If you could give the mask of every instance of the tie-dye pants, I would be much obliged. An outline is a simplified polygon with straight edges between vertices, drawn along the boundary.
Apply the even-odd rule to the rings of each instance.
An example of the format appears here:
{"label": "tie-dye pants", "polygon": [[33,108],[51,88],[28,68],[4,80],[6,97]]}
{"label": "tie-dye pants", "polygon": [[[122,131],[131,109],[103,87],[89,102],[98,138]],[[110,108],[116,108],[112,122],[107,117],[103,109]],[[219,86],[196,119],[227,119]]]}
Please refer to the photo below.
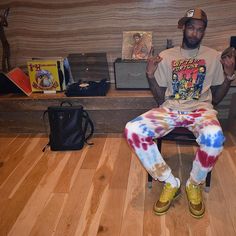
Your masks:
{"label": "tie-dye pants", "polygon": [[212,169],[220,154],[223,148],[223,145],[225,138],[218,120],[216,116],[217,112],[212,109],[209,110],[201,109],[190,112],[182,112],[176,111],[166,108],[155,108],[127,123],[125,130],[125,136],[129,144],[134,150],[143,165],[153,178],[160,181],[164,181],[169,177],[171,170],[164,160],[159,151],[156,144],[153,140],[160,137],[164,136],[176,127],[185,127],[194,133],[197,142],[199,146],[194,159],[190,176],[191,181],[196,184],[204,183],[208,172]]}

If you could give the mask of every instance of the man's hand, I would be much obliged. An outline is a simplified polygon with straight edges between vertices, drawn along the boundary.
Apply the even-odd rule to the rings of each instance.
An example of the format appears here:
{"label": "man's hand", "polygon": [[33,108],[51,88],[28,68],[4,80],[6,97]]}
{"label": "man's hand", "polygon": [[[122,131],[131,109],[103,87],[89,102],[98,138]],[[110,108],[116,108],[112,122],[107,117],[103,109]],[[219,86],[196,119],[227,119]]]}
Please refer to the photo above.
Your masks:
{"label": "man's hand", "polygon": [[154,74],[156,70],[159,63],[162,59],[159,55],[154,56],[153,53],[154,55],[154,48],[152,47],[148,56],[146,70],[146,75],[150,78],[154,77]]}
{"label": "man's hand", "polygon": [[153,47],[152,47],[149,54],[147,62],[146,71],[146,75],[149,85],[149,86],[154,98],[159,106],[165,101],[165,94],[166,88],[164,87],[160,87],[157,82],[154,76],[154,72],[156,71],[158,64],[162,59],[162,58],[157,55],[158,56],[153,56],[153,51],[154,53]]}
{"label": "man's hand", "polygon": [[215,86],[211,86],[212,96],[212,103],[215,105],[217,105],[224,97],[227,93],[230,87],[231,83],[235,78],[234,72],[235,70],[235,49],[231,47],[226,49],[225,49],[221,55],[221,63],[222,63],[225,75],[225,79],[223,83],[220,85]]}
{"label": "man's hand", "polygon": [[221,56],[221,62],[223,66],[225,75],[228,76],[232,76],[234,74],[235,68],[235,50],[232,46],[231,48],[227,48],[226,51],[225,49]]}

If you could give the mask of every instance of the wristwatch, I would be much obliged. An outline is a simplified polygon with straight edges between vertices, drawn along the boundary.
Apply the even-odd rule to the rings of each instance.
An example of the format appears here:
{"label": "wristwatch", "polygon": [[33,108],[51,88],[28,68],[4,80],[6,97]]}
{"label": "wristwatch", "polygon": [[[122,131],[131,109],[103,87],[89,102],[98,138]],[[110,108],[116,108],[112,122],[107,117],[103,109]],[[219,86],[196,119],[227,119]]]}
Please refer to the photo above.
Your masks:
{"label": "wristwatch", "polygon": [[235,72],[234,74],[230,76],[228,75],[226,75],[226,78],[230,81],[234,81],[232,80],[236,79],[236,77]]}

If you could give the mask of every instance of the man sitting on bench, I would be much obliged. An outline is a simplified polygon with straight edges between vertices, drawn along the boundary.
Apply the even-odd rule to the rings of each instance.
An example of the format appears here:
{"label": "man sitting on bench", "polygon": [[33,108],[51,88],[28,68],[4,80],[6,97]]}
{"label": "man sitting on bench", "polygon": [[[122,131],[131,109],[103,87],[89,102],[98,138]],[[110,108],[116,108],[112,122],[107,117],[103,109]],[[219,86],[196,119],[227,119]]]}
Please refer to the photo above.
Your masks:
{"label": "man sitting on bench", "polygon": [[127,123],[125,130],[126,139],[137,155],[143,165],[154,179],[165,183],[159,199],[154,205],[154,210],[155,214],[160,215],[165,214],[168,210],[172,202],[180,193],[180,180],[173,175],[170,168],[166,163],[158,150],[157,146],[152,140],[164,136],[177,127],[184,127],[193,132],[199,145],[192,167],[191,173],[186,185],[186,192],[189,204],[189,209],[192,216],[196,218],[200,218],[204,215],[205,209],[201,193],[200,185],[205,181],[208,172],[211,171],[223,148],[223,144],[225,140],[220,123],[217,118],[217,113],[212,104],[216,104],[221,101],[226,94],[229,88],[231,83],[235,78],[234,70],[235,66],[235,58],[233,49],[221,58],[217,51],[205,46],[201,45],[208,22],[206,13],[200,9],[191,9],[186,12],[185,16],[178,21],[178,27],[183,30],[183,38],[182,45],[162,51],[159,56],[151,56],[148,60],[146,72],[151,90],[159,106],[141,115],[135,119]]}

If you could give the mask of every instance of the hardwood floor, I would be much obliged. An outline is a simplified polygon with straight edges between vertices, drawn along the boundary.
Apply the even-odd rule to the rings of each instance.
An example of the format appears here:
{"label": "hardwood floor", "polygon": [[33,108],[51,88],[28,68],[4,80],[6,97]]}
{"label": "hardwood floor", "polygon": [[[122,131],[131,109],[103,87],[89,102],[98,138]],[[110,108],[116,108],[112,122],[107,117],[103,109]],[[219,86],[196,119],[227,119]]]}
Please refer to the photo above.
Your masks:
{"label": "hardwood floor", "polygon": [[42,149],[47,142],[47,137],[40,135],[0,135],[0,235],[12,235],[16,236],[33,235],[49,236],[54,235],[61,235],[65,236],[76,235],[90,236],[97,235],[121,236],[180,235],[189,235],[232,236],[236,234],[236,139],[230,133],[226,133],[227,139],[224,150],[213,171],[211,189],[209,193],[203,193],[207,210],[203,219],[198,220],[190,217],[183,183],[187,180],[196,146],[187,145],[164,141],[162,150],[167,162],[173,169],[174,174],[182,178],[182,196],[175,202],[166,215],[160,217],[153,215],[152,206],[161,190],[161,183],[154,181],[152,190],[147,188],[147,174],[121,135],[96,136],[92,141],[96,144],[92,146],[85,146],[82,151],[52,152],[48,149],[43,154]]}

